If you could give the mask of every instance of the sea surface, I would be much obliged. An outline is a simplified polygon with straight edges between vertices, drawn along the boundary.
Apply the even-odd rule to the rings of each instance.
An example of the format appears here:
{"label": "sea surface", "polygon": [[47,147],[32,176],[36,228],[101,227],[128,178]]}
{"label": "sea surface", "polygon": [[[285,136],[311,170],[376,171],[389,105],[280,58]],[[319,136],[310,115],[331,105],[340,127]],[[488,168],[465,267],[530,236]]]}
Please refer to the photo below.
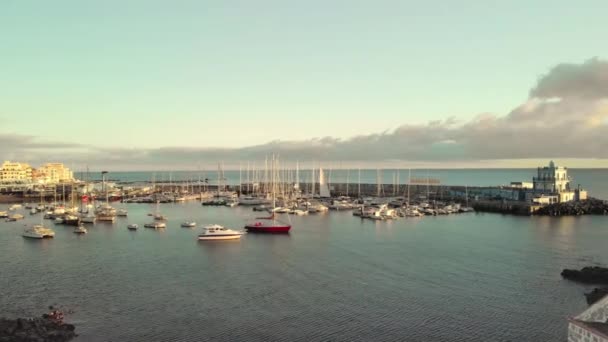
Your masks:
{"label": "sea surface", "polygon": [[56,304],[73,312],[67,319],[77,326],[78,341],[528,341],[566,341],[567,318],[587,308],[583,293],[592,288],[562,279],[559,274],[564,267],[576,268],[588,265],[608,265],[608,216],[564,217],[523,217],[474,213],[379,222],[362,220],[346,212],[283,218],[293,223],[290,235],[244,235],[240,241],[197,242],[196,237],[201,228],[188,229],[179,227],[181,220],[194,219],[200,224],[215,223],[239,229],[255,215],[250,208],[204,207],[196,202],[180,204],[162,204],[159,210],[170,218],[165,230],[141,229],[134,232],[126,230],[127,223],[147,223],[156,207],[146,204],[116,204],[129,210],[129,218],[119,218],[116,223],[90,226],[88,235],[76,236],[70,227],[44,222],[56,231],[55,239],[41,241],[24,239],[20,234],[25,225],[40,222],[40,216],[26,216],[26,220],[13,223],[0,222],[0,307],[3,316],[29,316],[42,314],[48,305]]}
{"label": "sea surface", "polygon": [[[338,170],[324,169],[325,177],[329,183],[348,183],[353,184],[353,192],[359,180],[362,184],[406,184],[409,178],[423,182],[427,179],[438,180],[442,185],[492,186],[507,185],[514,181],[525,181],[532,182],[532,178],[537,174],[537,169],[455,169],[409,170],[405,169],[361,170],[359,175],[359,170]],[[202,170],[196,171],[156,172],[152,171],[111,172],[107,175],[109,179],[125,182],[138,182],[154,180],[158,182],[177,181],[203,181],[207,179],[209,184],[218,184],[218,170]],[[589,192],[590,196],[608,200],[608,169],[569,169],[569,175],[572,179],[571,187],[575,188],[580,185]],[[237,185],[240,181],[244,182],[263,179],[264,171],[260,169],[254,179],[253,172],[249,172],[249,179],[246,170],[228,170],[223,172],[222,184]],[[312,175],[310,170],[299,170],[299,178],[301,182],[306,183],[311,181]],[[296,179],[295,169],[282,174],[282,179]],[[89,175],[91,179],[99,180],[101,176],[99,172],[93,172]],[[76,177],[85,178],[86,176],[76,172]],[[318,182],[318,169],[315,176]]]}

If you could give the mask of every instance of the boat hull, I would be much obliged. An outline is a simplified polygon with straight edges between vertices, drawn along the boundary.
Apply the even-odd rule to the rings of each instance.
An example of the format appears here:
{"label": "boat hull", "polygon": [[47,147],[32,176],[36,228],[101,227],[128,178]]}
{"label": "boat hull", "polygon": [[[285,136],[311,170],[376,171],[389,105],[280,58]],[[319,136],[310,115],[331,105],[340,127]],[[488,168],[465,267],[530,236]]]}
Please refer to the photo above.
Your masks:
{"label": "boat hull", "polygon": [[245,228],[248,232],[259,233],[278,234],[282,234],[289,233],[291,226],[287,225],[265,226],[250,225],[246,225]]}
{"label": "boat hull", "polygon": [[205,241],[224,240],[233,240],[240,239],[241,235],[239,234],[235,235],[226,235],[206,236],[198,236],[198,240],[201,241]]}

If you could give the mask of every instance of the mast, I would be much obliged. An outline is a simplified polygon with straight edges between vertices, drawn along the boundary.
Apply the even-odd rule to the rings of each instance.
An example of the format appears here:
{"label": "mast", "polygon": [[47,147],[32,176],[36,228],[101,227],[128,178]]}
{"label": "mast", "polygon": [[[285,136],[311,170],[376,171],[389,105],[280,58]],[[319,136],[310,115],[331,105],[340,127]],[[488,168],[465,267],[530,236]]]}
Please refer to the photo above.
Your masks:
{"label": "mast", "polygon": [[349,171],[351,170],[347,169],[346,182],[346,195],[348,198],[349,194],[349,185],[350,181],[349,176]]}
{"label": "mast", "polygon": [[109,201],[107,187],[105,181],[105,175],[109,172],[105,171],[103,171],[101,172],[102,176],[102,189],[105,193],[106,206],[110,205],[109,204]]}
{"label": "mast", "polygon": [[361,198],[361,169],[359,166],[358,173],[358,198]]}
{"label": "mast", "polygon": [[411,175],[411,169],[408,169],[408,177],[407,194],[407,204],[409,208],[410,200],[410,193]]}

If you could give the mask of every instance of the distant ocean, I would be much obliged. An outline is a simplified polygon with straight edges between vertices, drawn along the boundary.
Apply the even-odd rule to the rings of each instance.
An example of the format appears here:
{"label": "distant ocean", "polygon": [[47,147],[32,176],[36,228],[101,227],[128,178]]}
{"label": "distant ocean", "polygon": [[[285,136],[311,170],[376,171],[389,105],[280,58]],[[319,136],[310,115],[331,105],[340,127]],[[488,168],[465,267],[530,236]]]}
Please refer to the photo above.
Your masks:
{"label": "distant ocean", "polygon": [[[411,178],[427,178],[437,179],[444,185],[493,186],[506,185],[513,181],[532,181],[532,177],[536,175],[536,169],[436,169],[426,170],[416,169],[411,171]],[[190,180],[195,181],[208,179],[209,184],[217,184],[218,170],[202,170],[200,171],[187,171],[161,172],[147,171],[113,172],[108,173],[108,179],[124,182],[138,182],[149,181],[153,178],[157,181],[186,181]],[[572,179],[572,187],[579,185],[588,190],[591,196],[603,199],[608,199],[608,169],[569,169],[569,175]],[[359,177],[359,169],[347,170],[343,169],[335,170],[324,169],[324,173],[329,183],[348,183],[357,184],[359,181],[364,184],[375,184],[378,180],[378,170],[361,169]],[[379,172],[382,184],[407,184],[410,171],[402,169],[384,169]],[[226,170],[224,174],[225,184],[237,185],[240,178],[244,183],[248,179],[244,170],[239,174],[239,170]],[[300,170],[299,174],[301,182],[305,183],[311,180],[311,170]],[[99,172],[91,172],[91,179],[100,180],[101,176]],[[80,178],[81,174],[75,174]],[[252,176],[250,172],[250,181]]]}

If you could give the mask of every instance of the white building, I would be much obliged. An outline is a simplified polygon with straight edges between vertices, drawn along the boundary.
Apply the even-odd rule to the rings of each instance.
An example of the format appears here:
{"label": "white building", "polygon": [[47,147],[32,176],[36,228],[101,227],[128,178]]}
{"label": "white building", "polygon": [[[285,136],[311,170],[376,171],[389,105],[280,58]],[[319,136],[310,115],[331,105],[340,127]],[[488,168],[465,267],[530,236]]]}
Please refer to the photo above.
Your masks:
{"label": "white building", "polygon": [[32,181],[32,168],[29,164],[9,161],[4,161],[0,170],[0,181],[3,182],[28,181]]}
{"label": "white building", "polygon": [[555,166],[554,162],[552,160],[548,167],[538,167],[537,176],[533,178],[533,189],[538,192],[557,193],[565,191],[570,191],[570,180],[567,173],[567,168]]}
{"label": "white building", "polygon": [[537,170],[537,176],[533,178],[532,192],[529,194],[533,202],[540,204],[549,204],[559,202],[566,202],[587,199],[587,191],[580,189],[571,189],[570,184],[571,180],[568,175],[568,171],[566,167],[556,166],[552,160],[547,167],[539,167]]}
{"label": "white building", "polygon": [[39,180],[45,183],[50,183],[69,182],[73,180],[73,173],[70,169],[66,167],[61,163],[47,163],[35,170],[36,179],[34,180]]}
{"label": "white building", "polygon": [[568,319],[568,342],[608,342],[608,296],[605,296],[604,298],[592,305],[586,310],[578,316]]}

